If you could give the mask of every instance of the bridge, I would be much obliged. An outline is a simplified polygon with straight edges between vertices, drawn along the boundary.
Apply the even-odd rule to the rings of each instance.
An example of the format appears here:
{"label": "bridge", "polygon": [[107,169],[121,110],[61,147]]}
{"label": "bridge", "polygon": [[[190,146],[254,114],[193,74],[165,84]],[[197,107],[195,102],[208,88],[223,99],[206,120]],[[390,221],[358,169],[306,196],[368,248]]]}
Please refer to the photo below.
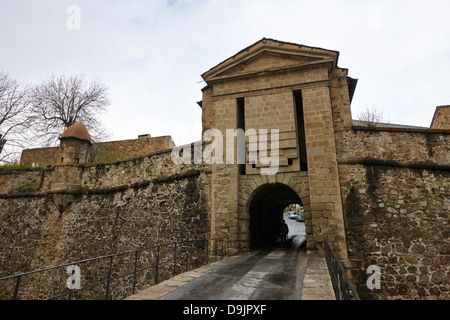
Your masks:
{"label": "bridge", "polygon": [[[164,259],[163,246],[156,246],[156,262],[147,263],[145,267],[139,266],[138,260],[147,260],[146,249],[120,253],[83,260],[7,277],[0,278],[0,284],[5,287],[3,292],[13,292],[12,299],[56,299],[83,300],[87,299],[158,300],[330,300],[352,298],[359,298],[353,288],[344,288],[342,284],[349,283],[348,279],[336,279],[346,273],[341,269],[339,273],[336,259],[333,252],[325,250],[325,254],[307,250],[304,222],[288,221],[290,232],[286,245],[282,247],[280,241],[275,241],[270,245],[249,252],[229,256],[225,247],[216,246],[206,250],[212,262],[195,267],[189,265],[195,250],[182,248],[168,259]],[[40,289],[34,290],[32,284],[38,280],[48,279],[45,289],[50,289],[53,280],[59,279],[57,287],[61,288],[61,283],[67,284],[67,288],[58,294],[51,290],[36,296]],[[138,291],[136,286],[137,274],[149,272],[155,278],[145,286],[140,285]],[[110,268],[103,268],[100,278],[94,281],[94,272],[90,263],[108,265]],[[126,256],[135,257],[133,271],[123,269],[125,264],[130,265],[132,261]],[[173,270],[172,276],[167,276],[163,266]],[[133,288],[130,292],[129,278],[134,274]],[[182,268],[175,272],[176,260]],[[94,288],[98,292],[93,294],[88,291]],[[9,280],[10,289],[6,288]],[[72,274],[67,279],[67,273]],[[77,279],[76,268],[79,273]]]}
{"label": "bridge", "polygon": [[305,249],[304,243],[300,244],[294,242],[290,248],[269,248],[257,250],[244,254],[228,257],[196,269],[183,273],[144,290],[125,299],[127,300],[335,300],[336,298],[325,259],[316,253],[308,254]]}
{"label": "bridge", "polygon": [[193,270],[183,273],[145,289],[136,294],[130,296],[125,300],[336,300],[330,275],[325,258],[316,252],[312,253],[306,250],[306,237],[304,223],[286,219],[290,234],[285,248],[276,240],[270,245],[242,254],[227,257]]}

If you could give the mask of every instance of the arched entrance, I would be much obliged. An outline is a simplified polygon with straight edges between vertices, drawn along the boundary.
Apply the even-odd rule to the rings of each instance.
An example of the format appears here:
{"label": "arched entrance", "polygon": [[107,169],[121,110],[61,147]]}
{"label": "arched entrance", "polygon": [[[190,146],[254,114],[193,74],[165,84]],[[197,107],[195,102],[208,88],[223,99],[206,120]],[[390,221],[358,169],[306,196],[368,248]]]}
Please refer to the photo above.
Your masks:
{"label": "arched entrance", "polygon": [[273,245],[278,240],[279,232],[279,226],[282,219],[283,212],[286,207],[291,204],[296,204],[303,205],[300,198],[297,193],[288,186],[280,183],[276,183],[274,184],[266,184],[261,186],[255,190],[249,207],[250,219],[250,248],[256,248],[264,246]]}

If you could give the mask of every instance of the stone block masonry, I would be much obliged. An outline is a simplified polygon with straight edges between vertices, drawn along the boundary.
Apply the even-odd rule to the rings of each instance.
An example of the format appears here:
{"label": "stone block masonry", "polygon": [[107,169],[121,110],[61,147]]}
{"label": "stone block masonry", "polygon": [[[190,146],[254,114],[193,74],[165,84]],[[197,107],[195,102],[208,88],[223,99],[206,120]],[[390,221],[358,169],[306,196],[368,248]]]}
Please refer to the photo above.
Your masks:
{"label": "stone block masonry", "polygon": [[[349,258],[354,267],[354,278],[358,279],[358,291],[362,299],[450,299],[448,278],[450,272],[449,247],[450,177],[450,169],[448,159],[449,134],[424,131],[418,132],[379,130],[367,130],[359,129],[338,135],[337,140],[339,167]],[[379,266],[381,271],[381,289],[369,290],[366,285],[367,276],[365,269],[371,265]]]}
{"label": "stone block masonry", "polygon": [[[185,242],[205,239],[209,227],[207,186],[208,178],[200,166],[194,167],[168,165],[170,161],[170,152],[162,152],[152,156],[99,165],[79,166],[81,182],[77,190],[52,190],[52,185],[54,170],[46,170],[32,173],[44,176],[37,188],[26,193],[16,192],[0,195],[0,228],[1,232],[0,255],[0,276],[5,276],[84,259],[177,241]],[[42,278],[38,280],[48,283],[48,288],[37,287],[24,280],[22,299],[49,297],[52,293],[49,279]],[[0,287],[0,298],[8,298],[12,288]],[[113,294],[113,298],[118,298],[123,288]],[[149,276],[146,283],[150,285],[153,277]],[[83,276],[89,271],[82,269]],[[29,284],[29,291],[25,290]]]}
{"label": "stone block masonry", "polygon": [[449,129],[450,127],[450,106],[438,106],[436,109],[430,128],[435,129]]}
{"label": "stone block masonry", "polygon": [[[310,194],[312,222],[313,229],[312,240],[308,245],[315,244],[320,248],[323,241],[323,236],[326,235],[330,243],[333,243],[335,251],[339,254],[341,259],[346,259],[345,238],[345,233],[342,212],[337,165],[335,144],[330,101],[330,93],[328,87],[318,87],[320,88],[307,89],[303,91],[304,109],[304,115],[307,120],[305,123],[305,131],[308,160],[308,170]],[[320,161],[315,160],[316,157],[320,157]]]}
{"label": "stone block masonry", "polygon": [[[136,139],[123,140],[94,143],[87,154],[87,163],[101,163],[140,157],[145,156],[160,151],[172,148],[175,145],[170,136],[152,137],[146,136]],[[36,165],[43,168],[61,164],[62,155],[59,147],[53,147],[49,148],[40,148],[23,150],[20,160],[21,164]]]}
{"label": "stone block masonry", "polygon": [[[202,91],[202,132],[213,129],[223,133],[240,129],[253,134],[246,137],[246,163],[176,164],[171,159],[171,149],[174,145],[169,136],[92,144],[82,123],[63,134],[60,148],[34,149],[23,153],[22,162],[51,168],[39,170],[0,172],[0,276],[80,259],[175,239],[224,238],[230,240],[230,253],[242,253],[266,244],[279,237],[278,227],[286,207],[294,204],[303,206],[307,251],[321,254],[325,238],[356,282],[360,296],[364,299],[449,299],[449,189],[450,129],[448,125],[448,107],[438,107],[430,129],[396,125],[368,127],[353,126],[350,107],[357,81],[348,76],[348,70],[338,67],[339,52],[263,38],[202,74],[206,84]],[[365,284],[368,275],[364,272],[372,264],[381,269],[381,289],[369,290]],[[277,171],[267,175],[268,164],[257,160],[269,152],[278,159]],[[269,132],[263,147],[252,139],[261,129]],[[223,151],[237,159],[237,152],[224,139]],[[202,147],[209,147],[210,141],[202,141]],[[271,149],[278,144],[278,150]]]}
{"label": "stone block masonry", "polygon": [[[213,233],[227,234],[240,241],[241,250],[249,249],[252,238],[272,237],[274,232],[266,229],[268,224],[277,225],[282,208],[268,209],[260,208],[266,212],[263,217],[251,213],[252,202],[259,192],[275,186],[288,193],[283,200],[273,199],[276,203],[293,201],[303,205],[305,210],[308,250],[322,250],[324,236],[328,237],[338,255],[343,259],[347,257],[334,136],[334,125],[340,130],[351,125],[347,79],[347,71],[336,66],[337,52],[264,39],[226,60],[202,75],[207,85],[203,91],[202,118],[204,128],[216,128],[222,131],[243,125],[245,129],[278,129],[280,133],[279,171],[271,176],[261,176],[263,165],[246,163],[244,173],[236,166],[217,166],[212,169],[211,183],[212,187],[211,205]],[[307,154],[308,170],[301,171],[301,161],[307,162],[303,154]],[[296,98],[301,91],[302,108]],[[238,103],[243,104],[242,113],[238,112]],[[298,122],[304,122],[305,132],[298,133],[303,124]],[[305,146],[300,140],[307,140]],[[230,219],[238,222],[230,224]]]}
{"label": "stone block masonry", "polygon": [[376,167],[360,165],[344,165],[339,169],[353,181],[344,193],[344,208],[347,227],[346,231],[349,249],[349,258],[357,261],[360,267],[366,268],[370,265],[375,265],[381,268],[381,290],[369,291],[365,285],[367,275],[361,270],[359,292],[362,298],[403,299],[449,299],[450,262],[449,257],[449,230],[448,223],[450,208],[450,196],[449,191],[450,171],[435,171],[401,168]]}

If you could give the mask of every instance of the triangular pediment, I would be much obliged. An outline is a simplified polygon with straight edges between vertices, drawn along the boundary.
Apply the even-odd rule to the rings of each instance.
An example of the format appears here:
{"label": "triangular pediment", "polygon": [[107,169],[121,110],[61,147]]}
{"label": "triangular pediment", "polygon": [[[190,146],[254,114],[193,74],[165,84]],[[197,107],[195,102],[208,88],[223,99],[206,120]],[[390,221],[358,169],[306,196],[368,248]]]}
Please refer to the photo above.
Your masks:
{"label": "triangular pediment", "polygon": [[209,81],[239,76],[255,74],[262,72],[305,66],[323,63],[328,63],[335,66],[338,54],[338,52],[277,41],[278,40],[264,39],[245,49],[206,72],[202,76],[207,82]]}
{"label": "triangular pediment", "polygon": [[246,74],[259,72],[276,68],[286,68],[309,64],[323,59],[315,57],[300,56],[296,56],[280,53],[268,51],[264,51],[248,59],[241,61],[237,64],[215,75],[218,76],[236,76]]}

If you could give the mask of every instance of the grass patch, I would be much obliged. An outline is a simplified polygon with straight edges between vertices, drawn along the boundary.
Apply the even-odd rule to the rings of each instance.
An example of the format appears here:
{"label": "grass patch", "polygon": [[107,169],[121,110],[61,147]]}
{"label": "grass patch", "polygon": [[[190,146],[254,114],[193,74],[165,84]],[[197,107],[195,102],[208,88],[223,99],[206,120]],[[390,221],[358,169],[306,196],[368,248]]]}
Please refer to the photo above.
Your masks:
{"label": "grass patch", "polygon": [[0,172],[3,171],[22,170],[40,170],[43,168],[39,167],[33,167],[27,164],[7,164],[3,165],[0,165]]}
{"label": "grass patch", "polygon": [[36,190],[40,189],[40,184],[31,184],[27,185],[24,185],[18,188],[18,191],[25,191]]}

